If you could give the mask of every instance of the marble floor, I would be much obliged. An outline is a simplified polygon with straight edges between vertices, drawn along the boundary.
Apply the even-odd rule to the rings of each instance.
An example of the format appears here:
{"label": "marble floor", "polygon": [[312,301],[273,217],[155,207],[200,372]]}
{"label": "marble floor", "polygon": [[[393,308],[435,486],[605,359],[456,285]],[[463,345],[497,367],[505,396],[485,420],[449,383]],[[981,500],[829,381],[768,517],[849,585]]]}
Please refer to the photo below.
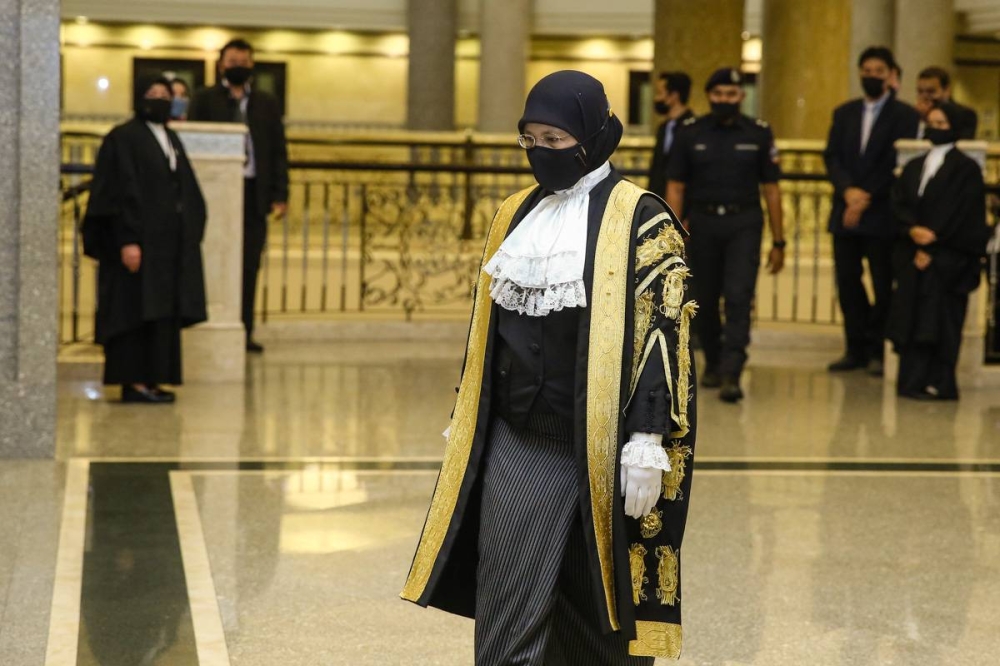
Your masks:
{"label": "marble floor", "polygon": [[[12,666],[223,666],[406,664],[471,665],[472,622],[398,601],[397,594],[407,571],[433,486],[460,366],[461,341],[312,344],[274,342],[263,357],[251,359],[246,384],[184,386],[176,406],[122,406],[94,380],[68,378],[61,383],[57,461],[0,461],[0,662]],[[835,350],[755,352],[743,403],[731,407],[705,392],[700,401],[699,468],[695,476],[685,554],[685,665],[993,665],[1000,647],[1000,392],[967,390],[956,404],[901,403],[881,381],[859,374],[831,377],[823,368]]]}

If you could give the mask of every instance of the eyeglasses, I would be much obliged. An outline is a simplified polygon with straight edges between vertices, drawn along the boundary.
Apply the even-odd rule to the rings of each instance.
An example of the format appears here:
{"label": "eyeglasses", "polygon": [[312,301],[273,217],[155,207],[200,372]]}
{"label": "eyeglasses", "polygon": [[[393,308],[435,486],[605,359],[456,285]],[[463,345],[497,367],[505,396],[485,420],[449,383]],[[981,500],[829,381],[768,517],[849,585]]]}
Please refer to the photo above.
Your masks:
{"label": "eyeglasses", "polygon": [[522,149],[529,150],[539,145],[544,147],[553,148],[559,146],[564,140],[572,138],[567,134],[561,136],[554,134],[546,134],[539,138],[529,134],[522,134],[517,137],[518,144]]}

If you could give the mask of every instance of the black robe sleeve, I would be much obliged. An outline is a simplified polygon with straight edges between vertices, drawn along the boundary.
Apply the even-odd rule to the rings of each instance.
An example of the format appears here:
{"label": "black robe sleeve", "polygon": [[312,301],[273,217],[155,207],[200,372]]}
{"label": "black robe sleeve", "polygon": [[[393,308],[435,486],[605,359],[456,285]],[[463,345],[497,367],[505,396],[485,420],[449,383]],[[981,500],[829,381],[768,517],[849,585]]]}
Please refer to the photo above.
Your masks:
{"label": "black robe sleeve", "polygon": [[137,178],[138,171],[130,150],[125,145],[121,130],[114,130],[104,139],[97,157],[84,226],[85,248],[89,257],[105,261],[115,258],[122,247],[131,244],[141,244],[142,235],[140,187]]}

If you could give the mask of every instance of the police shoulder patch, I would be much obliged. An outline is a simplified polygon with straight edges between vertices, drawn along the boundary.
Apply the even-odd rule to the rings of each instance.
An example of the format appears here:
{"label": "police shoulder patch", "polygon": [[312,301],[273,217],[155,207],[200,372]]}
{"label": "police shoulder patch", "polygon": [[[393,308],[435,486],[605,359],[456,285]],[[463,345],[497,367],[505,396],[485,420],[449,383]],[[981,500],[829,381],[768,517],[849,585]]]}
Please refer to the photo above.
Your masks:
{"label": "police shoulder patch", "polygon": [[697,117],[692,116],[684,121],[683,124],[685,126],[692,125],[698,121]]}
{"label": "police shoulder patch", "polygon": [[769,124],[765,121],[761,119],[756,119],[756,124],[761,127],[765,128],[769,127]]}

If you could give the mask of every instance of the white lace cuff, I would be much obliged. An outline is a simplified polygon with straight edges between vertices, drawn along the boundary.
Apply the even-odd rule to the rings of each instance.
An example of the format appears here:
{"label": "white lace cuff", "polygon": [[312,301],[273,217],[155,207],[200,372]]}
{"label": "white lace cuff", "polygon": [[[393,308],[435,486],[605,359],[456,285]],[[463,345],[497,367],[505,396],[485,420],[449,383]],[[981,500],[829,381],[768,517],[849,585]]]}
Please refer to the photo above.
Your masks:
{"label": "white lace cuff", "polygon": [[621,454],[621,464],[637,467],[655,468],[667,472],[671,471],[671,466],[666,452],[662,446],[662,436],[648,433],[633,433],[631,439],[623,448]]}

